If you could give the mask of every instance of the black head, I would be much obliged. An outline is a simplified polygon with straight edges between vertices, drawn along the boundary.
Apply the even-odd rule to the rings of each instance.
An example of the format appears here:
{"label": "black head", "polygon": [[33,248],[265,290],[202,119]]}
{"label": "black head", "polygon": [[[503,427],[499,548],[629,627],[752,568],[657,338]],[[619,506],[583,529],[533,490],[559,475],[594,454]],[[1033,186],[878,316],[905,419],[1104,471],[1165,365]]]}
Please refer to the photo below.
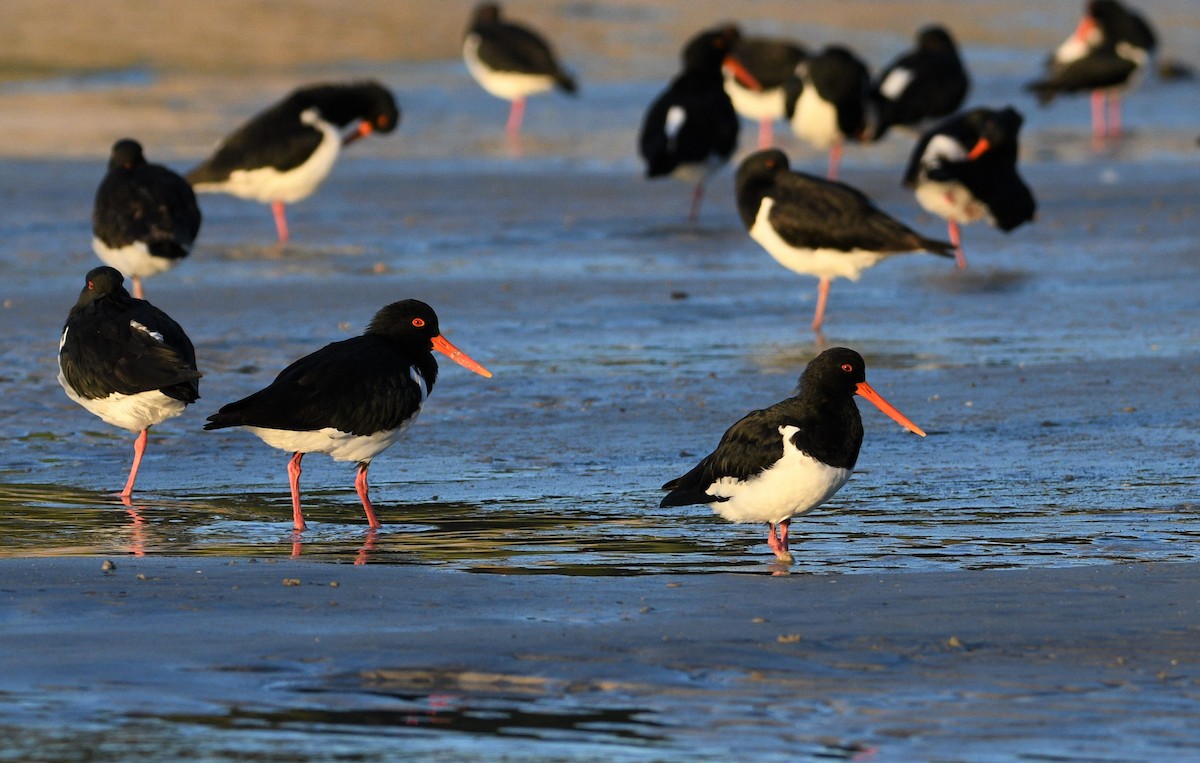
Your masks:
{"label": "black head", "polygon": [[859,384],[866,381],[865,362],[859,353],[851,349],[843,347],[834,347],[824,351],[811,361],[800,376],[798,384],[801,391],[820,391],[830,394],[852,396],[856,393]]}
{"label": "black head", "polygon": [[1124,42],[1152,52],[1157,47],[1155,33],[1143,17],[1135,11],[1114,0],[1091,0],[1087,6],[1086,13],[1101,29],[1105,38],[1113,43]]}
{"label": "black head", "polygon": [[682,55],[684,70],[711,70],[719,73],[724,60],[730,55],[740,38],[740,31],[736,25],[728,24],[698,34],[685,45]]}
{"label": "black head", "polygon": [[771,181],[780,173],[789,171],[790,167],[787,155],[781,150],[772,148],[755,152],[746,157],[738,167],[736,179],[736,186],[740,189],[744,184],[756,181]]}
{"label": "black head", "polygon": [[364,81],[359,83],[318,85],[305,88],[295,92],[292,97],[300,111],[315,105],[323,118],[340,127],[345,127],[358,120],[370,125],[370,132],[390,133],[399,125],[400,111],[392,93],[375,81]]}
{"label": "black head", "polygon": [[130,296],[124,286],[124,276],[117,270],[109,266],[99,266],[88,272],[86,276],[86,282],[77,302],[77,308],[83,306],[103,297],[116,296],[130,300]]}
{"label": "black head", "polygon": [[112,146],[108,167],[109,171],[119,169],[132,169],[146,164],[142,146],[135,140],[126,138],[118,141]]}
{"label": "black head", "polygon": [[403,342],[421,346],[426,349],[433,347],[433,338],[440,334],[437,315],[429,305],[418,300],[410,299],[392,303],[380,309],[375,315],[366,329],[366,333],[386,336]]}
{"label": "black head", "polygon": [[472,25],[489,24],[494,24],[499,22],[501,18],[501,10],[498,3],[485,2],[477,5],[473,11],[472,20]]}
{"label": "black head", "polygon": [[1023,123],[1023,117],[1019,112],[1010,106],[999,110],[984,108],[977,108],[966,112],[962,119],[976,132],[979,141],[986,141],[986,147],[981,149],[979,155],[1009,155],[1015,159],[1017,148],[1019,131]]}
{"label": "black head", "polygon": [[939,25],[929,25],[919,30],[916,39],[917,50],[928,53],[956,53],[957,49],[952,37],[947,29]]}

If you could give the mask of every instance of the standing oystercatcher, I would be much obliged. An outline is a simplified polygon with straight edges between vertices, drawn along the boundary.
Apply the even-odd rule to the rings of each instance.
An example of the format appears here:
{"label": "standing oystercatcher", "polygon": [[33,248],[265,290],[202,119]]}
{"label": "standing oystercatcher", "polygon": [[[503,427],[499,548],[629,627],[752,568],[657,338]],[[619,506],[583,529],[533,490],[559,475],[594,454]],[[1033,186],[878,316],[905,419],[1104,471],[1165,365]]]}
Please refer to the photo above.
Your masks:
{"label": "standing oystercatcher", "polygon": [[847,482],[855,466],[863,436],[862,418],[852,397],[859,394],[907,429],[923,437],[925,433],[874,391],[865,379],[865,363],[859,352],[838,346],[824,351],[811,361],[800,376],[796,395],[769,407],[749,413],[725,432],[716,449],[687,473],[662,485],[668,492],[659,506],[665,507],[710,503],[715,513],[735,523],[767,523],[769,546],[779,560],[791,563],[788,539],[790,520],[823,504]]}
{"label": "standing oystercatcher", "polygon": [[754,153],[741,162],[736,178],[736,199],[740,216],[751,237],[782,265],[796,272],[820,278],[817,304],[812,325],[814,332],[820,333],[831,280],[840,276],[856,282],[864,270],[893,254],[922,250],[945,256],[953,256],[953,244],[922,236],[875,207],[863,193],[845,184],[789,170],[788,158],[782,151],[773,149]]}
{"label": "standing oystercatcher", "polygon": [[[312,194],[330,172],[343,146],[374,132],[391,133],[396,127],[401,116],[395,100],[389,91],[374,81],[346,84],[320,84],[297,89],[281,101],[255,116],[222,141],[211,156],[186,175],[197,192],[223,192],[242,198],[271,204],[280,242],[286,242],[289,237],[284,205],[303,199]],[[343,136],[343,130],[357,121],[355,130]]]}
{"label": "standing oystercatcher", "polygon": [[880,73],[872,87],[871,100],[875,118],[872,134],[874,140],[880,140],[891,127],[899,125],[919,130],[928,121],[952,115],[964,102],[970,83],[953,38],[945,27],[930,24],[917,32],[915,49],[900,56]]}
{"label": "standing oystercatcher", "polygon": [[149,427],[182,413],[187,405],[199,399],[198,382],[202,375],[197,369],[194,347],[182,328],[165,313],[144,300],[134,298],[124,289],[122,273],[109,266],[100,266],[88,272],[85,286],[67,318],[59,344],[59,382],[69,398],[109,424],[139,433],[134,446],[134,460],[121,496],[126,498],[132,494],[139,467],[147,444]]}
{"label": "standing oystercatcher", "polygon": [[133,139],[121,139],[113,145],[107,171],[96,192],[92,214],[93,249],[101,260],[132,279],[134,298],[143,298],[142,278],[152,276],[172,268],[190,253],[201,224],[201,214],[192,188],[184,178],[164,166],[147,163],[141,145]]}
{"label": "standing oystercatcher", "polygon": [[372,459],[395,443],[418,415],[438,376],[438,366],[431,351],[442,352],[459,364],[488,378],[492,374],[440,336],[437,316],[429,305],[416,300],[406,300],[390,304],[378,311],[362,335],[330,344],[290,364],[269,386],[241,400],[226,405],[209,417],[205,430],[244,426],[270,446],[294,453],[288,465],[295,531],[306,529],[300,505],[299,481],[303,454],[313,452],[327,453],[336,461],[353,461],[359,463],[355,486],[371,528],[380,527],[368,496],[367,472]]}
{"label": "standing oystercatcher", "polygon": [[547,41],[539,34],[526,26],[503,20],[497,3],[482,3],[476,7],[464,38],[463,56],[470,74],[489,94],[512,102],[506,132],[510,141],[515,141],[519,135],[527,97],[558,88],[569,94],[576,93],[576,82],[561,66]]}
{"label": "standing oystercatcher", "polygon": [[865,63],[844,46],[831,46],[800,63],[787,86],[788,117],[794,134],[820,149],[829,149],[830,155],[827,177],[837,179],[844,140],[862,141],[865,137],[867,104],[870,86],[870,77]]}
{"label": "standing oystercatcher", "polygon": [[1006,233],[1033,219],[1036,207],[1032,193],[1017,171],[1018,134],[1023,121],[1021,114],[1010,106],[1000,110],[976,108],[945,120],[926,132],[915,146],[904,176],[904,185],[914,188],[917,200],[924,209],[947,220],[959,268],[966,268],[959,226],[985,218]]}
{"label": "standing oystercatcher", "polygon": [[736,26],[728,25],[696,35],[683,50],[683,70],[651,105],[644,118],[639,135],[640,153],[646,164],[646,177],[672,176],[695,184],[689,218],[696,221],[705,181],[714,171],[728,162],[736,147],[739,128],[738,116],[724,88],[722,66],[730,67],[752,87],[756,84],[731,53],[740,36]]}
{"label": "standing oystercatcher", "polygon": [[[1060,94],[1090,91],[1092,100],[1093,148],[1101,148],[1106,138],[1118,138],[1121,132],[1120,92],[1133,86],[1149,63],[1157,45],[1156,36],[1147,21],[1139,14],[1115,0],[1090,0],[1086,7],[1085,15],[1072,35],[1062,43],[1049,60],[1047,77],[1027,85],[1027,89],[1033,91],[1043,106]],[[1107,121],[1105,112],[1106,100],[1108,109]]]}
{"label": "standing oystercatcher", "polygon": [[796,68],[807,56],[806,50],[799,44],[785,39],[758,37],[742,37],[734,47],[733,57],[757,83],[757,88],[746,85],[732,66],[724,70],[724,88],[738,115],[759,122],[758,147],[764,149],[773,146],[773,121],[787,118],[785,83],[794,75]]}

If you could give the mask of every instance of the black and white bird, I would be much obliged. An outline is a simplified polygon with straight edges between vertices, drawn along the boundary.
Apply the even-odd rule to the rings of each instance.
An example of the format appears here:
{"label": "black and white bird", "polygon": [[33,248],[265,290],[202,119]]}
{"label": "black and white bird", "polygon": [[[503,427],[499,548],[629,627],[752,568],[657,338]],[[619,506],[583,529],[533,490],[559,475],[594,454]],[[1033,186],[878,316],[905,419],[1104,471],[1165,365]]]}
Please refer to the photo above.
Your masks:
{"label": "black and white bird", "polygon": [[844,141],[864,141],[867,128],[867,113],[870,79],[866,64],[850,50],[841,46],[830,46],[799,64],[794,75],[785,87],[787,92],[787,115],[794,134],[819,149],[830,151],[827,177],[837,179]]}
{"label": "black and white bird", "polygon": [[881,71],[872,86],[871,101],[874,119],[871,128],[872,138],[879,141],[893,125],[923,130],[931,121],[953,114],[961,107],[968,93],[970,82],[953,37],[942,25],[930,25],[918,30],[914,49],[903,54]]}
{"label": "black and white bird", "polygon": [[819,277],[818,297],[812,328],[820,334],[830,285],[833,278],[842,277],[856,282],[864,270],[892,255],[922,250],[948,257],[953,256],[953,244],[922,236],[877,208],[863,193],[845,184],[790,170],[787,157],[782,151],[773,149],[754,153],[743,160],[736,177],[736,199],[740,216],[751,237],[782,265],[795,272]]}
{"label": "black and white bird", "polygon": [[378,311],[362,335],[327,345],[287,366],[269,386],[241,400],[226,405],[207,419],[206,430],[243,426],[270,446],[294,453],[288,465],[295,531],[304,531],[305,525],[301,509],[299,483],[302,456],[306,453],[326,453],[336,461],[351,461],[359,464],[355,485],[370,527],[380,527],[368,495],[368,470],[371,460],[398,441],[406,428],[414,422],[438,377],[438,366],[432,352],[439,351],[463,366],[488,378],[492,374],[441,336],[437,316],[430,306],[415,299],[391,303]]}
{"label": "black and white bird", "polygon": [[400,113],[393,94],[377,82],[365,81],[346,84],[320,84],[299,88],[282,100],[249,120],[221,142],[212,155],[188,173],[187,178],[197,192],[219,192],[272,205],[280,243],[290,239],[284,206],[310,196],[331,172],[343,146],[372,133],[389,134],[398,126]]}
{"label": "black and white bird", "polygon": [[741,35],[735,26],[725,26],[698,34],[688,42],[683,51],[683,70],[655,100],[646,112],[639,135],[639,148],[646,165],[646,177],[651,178],[672,176],[695,184],[689,218],[695,221],[703,194],[703,184],[711,174],[728,162],[736,148],[739,129],[738,116],[724,88],[722,67],[730,68],[752,88],[757,84],[731,54]]}
{"label": "black and white bird", "polygon": [[822,505],[848,481],[858,459],[864,428],[853,396],[863,396],[905,428],[923,437],[925,433],[874,391],[866,381],[864,360],[858,352],[841,346],[825,350],[809,363],[800,376],[796,395],[767,408],[750,412],[726,431],[713,452],[701,460],[691,471],[662,485],[669,493],[662,499],[661,508],[706,503],[720,516],[735,523],[767,523],[769,545],[779,560],[790,563],[789,528],[792,519]]}
{"label": "black and white bird", "polygon": [[131,279],[134,297],[143,298],[142,279],[165,271],[175,266],[190,253],[200,229],[202,217],[193,189],[183,177],[163,165],[147,163],[141,145],[133,139],[122,139],[113,144],[106,174],[96,192],[92,214],[93,249],[99,259]]}
{"label": "black and white bird", "polygon": [[1105,140],[1119,137],[1121,132],[1121,93],[1135,85],[1150,64],[1157,45],[1156,35],[1144,16],[1115,0],[1088,0],[1084,16],[1073,33],[1060,45],[1049,59],[1047,76],[1027,85],[1027,89],[1035,93],[1043,106],[1059,95],[1091,91],[1093,146],[1099,149]]}
{"label": "black and white bird", "polygon": [[1019,131],[1023,121],[1022,115],[1010,106],[999,110],[976,108],[943,121],[924,133],[914,148],[904,176],[903,184],[914,189],[918,203],[926,210],[947,220],[959,268],[966,268],[959,226],[985,219],[1006,233],[1035,218],[1036,205],[1032,192],[1017,171]]}
{"label": "black and white bird", "polygon": [[109,266],[100,266],[89,272],[77,303],[71,308],[59,342],[59,382],[69,398],[111,425],[139,433],[134,446],[134,460],[121,496],[126,498],[132,494],[151,426],[178,415],[199,398],[198,383],[202,375],[197,367],[193,345],[180,325],[148,302],[133,297],[124,289],[122,273]]}
{"label": "black and white bird", "polygon": [[500,5],[488,2],[479,4],[475,9],[463,42],[463,55],[468,71],[484,90],[494,96],[512,102],[505,131],[510,141],[515,141],[519,135],[528,96],[550,91],[555,88],[572,95],[578,90],[574,78],[563,69],[550,45],[542,35],[527,26],[502,19]]}
{"label": "black and white bird", "polygon": [[724,88],[738,114],[759,124],[758,148],[763,149],[773,146],[773,122],[787,118],[785,85],[794,74],[797,66],[807,57],[807,52],[801,44],[786,39],[761,37],[742,37],[734,47],[732,61],[738,62],[756,83],[757,87],[747,85],[732,65],[724,69]]}

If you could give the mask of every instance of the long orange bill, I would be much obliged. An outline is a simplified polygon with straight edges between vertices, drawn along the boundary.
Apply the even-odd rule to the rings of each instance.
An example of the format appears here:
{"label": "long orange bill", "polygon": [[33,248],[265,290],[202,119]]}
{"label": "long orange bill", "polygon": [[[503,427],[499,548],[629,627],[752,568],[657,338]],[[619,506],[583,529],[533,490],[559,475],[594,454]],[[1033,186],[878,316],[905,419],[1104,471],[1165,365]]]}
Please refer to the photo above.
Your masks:
{"label": "long orange bill", "polygon": [[986,152],[991,149],[991,145],[987,138],[980,138],[979,140],[967,155],[967,160],[974,160]]}
{"label": "long orange bill", "polygon": [[910,431],[925,438],[926,434],[922,429],[912,422],[877,393],[866,381],[857,384],[856,393],[871,402],[889,417]]}
{"label": "long orange bill", "polygon": [[723,68],[728,69],[741,84],[754,91],[762,91],[763,87],[759,81],[750,73],[736,57],[730,55],[725,58],[723,62]]}
{"label": "long orange bill", "polygon": [[343,139],[343,147],[347,146],[361,138],[368,136],[373,132],[373,125],[368,121],[360,121],[356,129],[348,134]]}
{"label": "long orange bill", "polygon": [[1074,38],[1082,42],[1087,42],[1093,30],[1097,28],[1097,23],[1094,18],[1089,15],[1082,18],[1073,35]]}
{"label": "long orange bill", "polygon": [[453,361],[470,370],[487,378],[492,378],[492,373],[457,348],[442,336],[438,335],[432,338],[433,349],[446,355]]}

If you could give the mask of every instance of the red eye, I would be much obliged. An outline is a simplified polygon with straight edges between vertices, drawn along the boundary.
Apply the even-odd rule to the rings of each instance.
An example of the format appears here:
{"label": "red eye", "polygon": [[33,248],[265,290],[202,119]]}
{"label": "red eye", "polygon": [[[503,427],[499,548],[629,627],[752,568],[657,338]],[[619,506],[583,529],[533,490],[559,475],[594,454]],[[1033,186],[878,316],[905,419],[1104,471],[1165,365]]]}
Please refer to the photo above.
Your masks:
{"label": "red eye", "polygon": [[417,317],[417,318],[412,319],[412,325],[417,328],[421,328],[425,326],[425,320],[421,318]]}
{"label": "red eye", "polygon": [[840,365],[843,371],[848,373],[853,371],[853,366],[848,363]]}

